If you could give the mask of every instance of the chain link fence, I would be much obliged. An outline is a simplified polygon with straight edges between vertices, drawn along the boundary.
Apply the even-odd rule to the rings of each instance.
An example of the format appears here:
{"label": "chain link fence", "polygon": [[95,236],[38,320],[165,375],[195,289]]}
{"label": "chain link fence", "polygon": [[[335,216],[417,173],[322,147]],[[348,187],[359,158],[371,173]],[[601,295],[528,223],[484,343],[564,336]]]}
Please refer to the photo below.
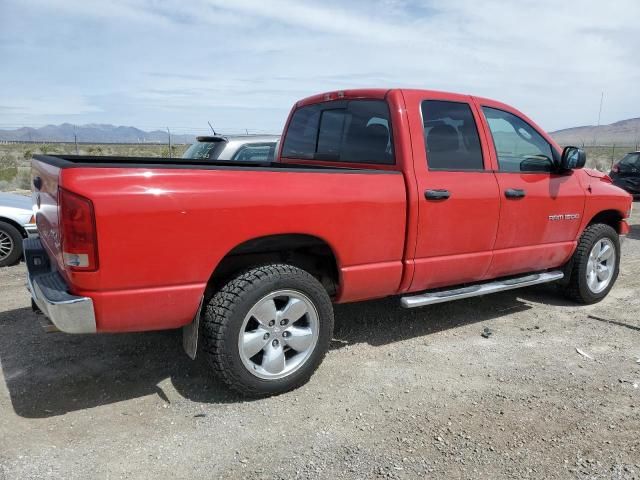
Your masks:
{"label": "chain link fence", "polygon": [[[0,142],[0,191],[19,191],[30,190],[30,161],[32,156],[36,154],[53,154],[107,155],[124,156],[163,157],[180,157],[188,147],[189,143],[159,143],[103,143],[73,142],[6,142]],[[611,144],[609,145],[581,145],[587,154],[587,167],[594,168],[603,172],[609,172],[614,163],[620,160],[626,153],[640,150],[640,145],[635,144]]]}
{"label": "chain link fence", "polygon": [[180,157],[190,144],[181,143],[172,145],[156,143],[136,143],[132,144],[116,143],[104,143],[46,142],[0,142],[0,192],[30,190],[30,162],[33,155],[40,154],[50,155],[63,154],[96,155],[153,157]]}
{"label": "chain link fence", "polygon": [[587,155],[587,167],[593,168],[605,172],[609,172],[614,163],[615,163],[624,157],[627,153],[640,150],[640,145],[636,144],[612,144],[608,145],[585,145],[581,146],[585,151]]}

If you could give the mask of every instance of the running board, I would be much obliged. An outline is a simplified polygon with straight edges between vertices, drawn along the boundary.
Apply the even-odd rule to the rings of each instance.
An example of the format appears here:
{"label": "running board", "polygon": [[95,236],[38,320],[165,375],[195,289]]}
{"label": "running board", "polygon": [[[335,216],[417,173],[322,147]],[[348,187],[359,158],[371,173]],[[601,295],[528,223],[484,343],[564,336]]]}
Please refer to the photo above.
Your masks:
{"label": "running board", "polygon": [[406,308],[411,308],[440,303],[494,293],[528,286],[551,282],[562,279],[565,274],[561,271],[550,271],[502,280],[449,290],[438,291],[425,293],[413,296],[406,296],[401,298],[401,305]]}

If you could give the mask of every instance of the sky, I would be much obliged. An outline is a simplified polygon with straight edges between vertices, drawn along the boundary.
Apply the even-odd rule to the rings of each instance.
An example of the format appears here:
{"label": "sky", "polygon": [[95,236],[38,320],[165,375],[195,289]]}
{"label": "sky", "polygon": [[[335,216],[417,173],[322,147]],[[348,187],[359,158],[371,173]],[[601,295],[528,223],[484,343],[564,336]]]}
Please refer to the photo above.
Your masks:
{"label": "sky", "polygon": [[136,126],[148,130],[170,126],[175,133],[208,131],[207,120],[225,134],[245,130],[278,134],[294,101],[319,92],[362,87],[408,87],[450,91],[494,98],[521,109],[547,130],[597,123],[601,96],[604,92],[601,124],[640,116],[640,37],[637,24],[640,17],[640,0],[497,1],[457,0],[429,1],[379,0],[226,0],[0,0],[0,128],[39,126],[50,123],[107,123]]}

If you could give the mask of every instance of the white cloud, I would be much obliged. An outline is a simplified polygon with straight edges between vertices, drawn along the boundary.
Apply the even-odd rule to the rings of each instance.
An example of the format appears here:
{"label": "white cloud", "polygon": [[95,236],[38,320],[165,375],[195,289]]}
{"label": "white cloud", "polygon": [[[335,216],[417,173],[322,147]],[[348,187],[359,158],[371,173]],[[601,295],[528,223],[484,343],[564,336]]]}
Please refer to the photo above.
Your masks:
{"label": "white cloud", "polygon": [[92,104],[85,97],[73,95],[58,95],[56,96],[31,96],[11,98],[5,98],[0,101],[0,109],[10,112],[14,116],[22,118],[28,118],[32,116],[45,115],[66,115],[70,116],[77,115],[93,114],[103,112],[102,108]]}
{"label": "white cloud", "polygon": [[[295,99],[325,90],[372,86],[407,86],[456,91],[492,97],[522,109],[548,129],[596,122],[600,92],[605,91],[604,122],[640,115],[639,65],[636,59],[640,38],[631,19],[640,18],[640,2],[629,0],[610,2],[570,0],[560,3],[549,1],[475,1],[469,0],[418,2],[399,0],[314,1],[272,0],[194,0],[190,1],[118,0],[109,3],[75,0],[24,0],[12,8],[22,22],[0,21],[8,39],[18,38],[36,11],[55,16],[57,21],[39,25],[27,42],[31,56],[52,59],[50,75],[38,79],[65,86],[80,98],[99,97],[100,121],[125,123],[127,119],[200,126],[212,111],[225,113],[227,122],[252,128],[278,129]],[[15,79],[26,66],[18,51],[11,51],[5,66],[18,72],[10,86],[11,76],[0,78],[0,86],[17,98],[30,98]],[[37,117],[38,106],[31,102],[33,118]],[[12,50],[22,48],[12,40]],[[119,119],[128,110],[127,118]]]}

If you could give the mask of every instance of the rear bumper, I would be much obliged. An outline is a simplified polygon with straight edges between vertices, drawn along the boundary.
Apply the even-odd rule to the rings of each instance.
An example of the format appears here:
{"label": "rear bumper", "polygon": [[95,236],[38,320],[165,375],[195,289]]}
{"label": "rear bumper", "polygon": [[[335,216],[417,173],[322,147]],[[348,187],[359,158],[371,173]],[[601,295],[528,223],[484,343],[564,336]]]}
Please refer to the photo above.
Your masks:
{"label": "rear bumper", "polygon": [[64,280],[58,272],[51,268],[47,254],[38,238],[29,238],[24,240],[24,255],[28,270],[27,277],[27,284],[33,300],[38,307],[59,330],[68,333],[96,333],[96,320],[93,302],[91,298],[71,295]]}

